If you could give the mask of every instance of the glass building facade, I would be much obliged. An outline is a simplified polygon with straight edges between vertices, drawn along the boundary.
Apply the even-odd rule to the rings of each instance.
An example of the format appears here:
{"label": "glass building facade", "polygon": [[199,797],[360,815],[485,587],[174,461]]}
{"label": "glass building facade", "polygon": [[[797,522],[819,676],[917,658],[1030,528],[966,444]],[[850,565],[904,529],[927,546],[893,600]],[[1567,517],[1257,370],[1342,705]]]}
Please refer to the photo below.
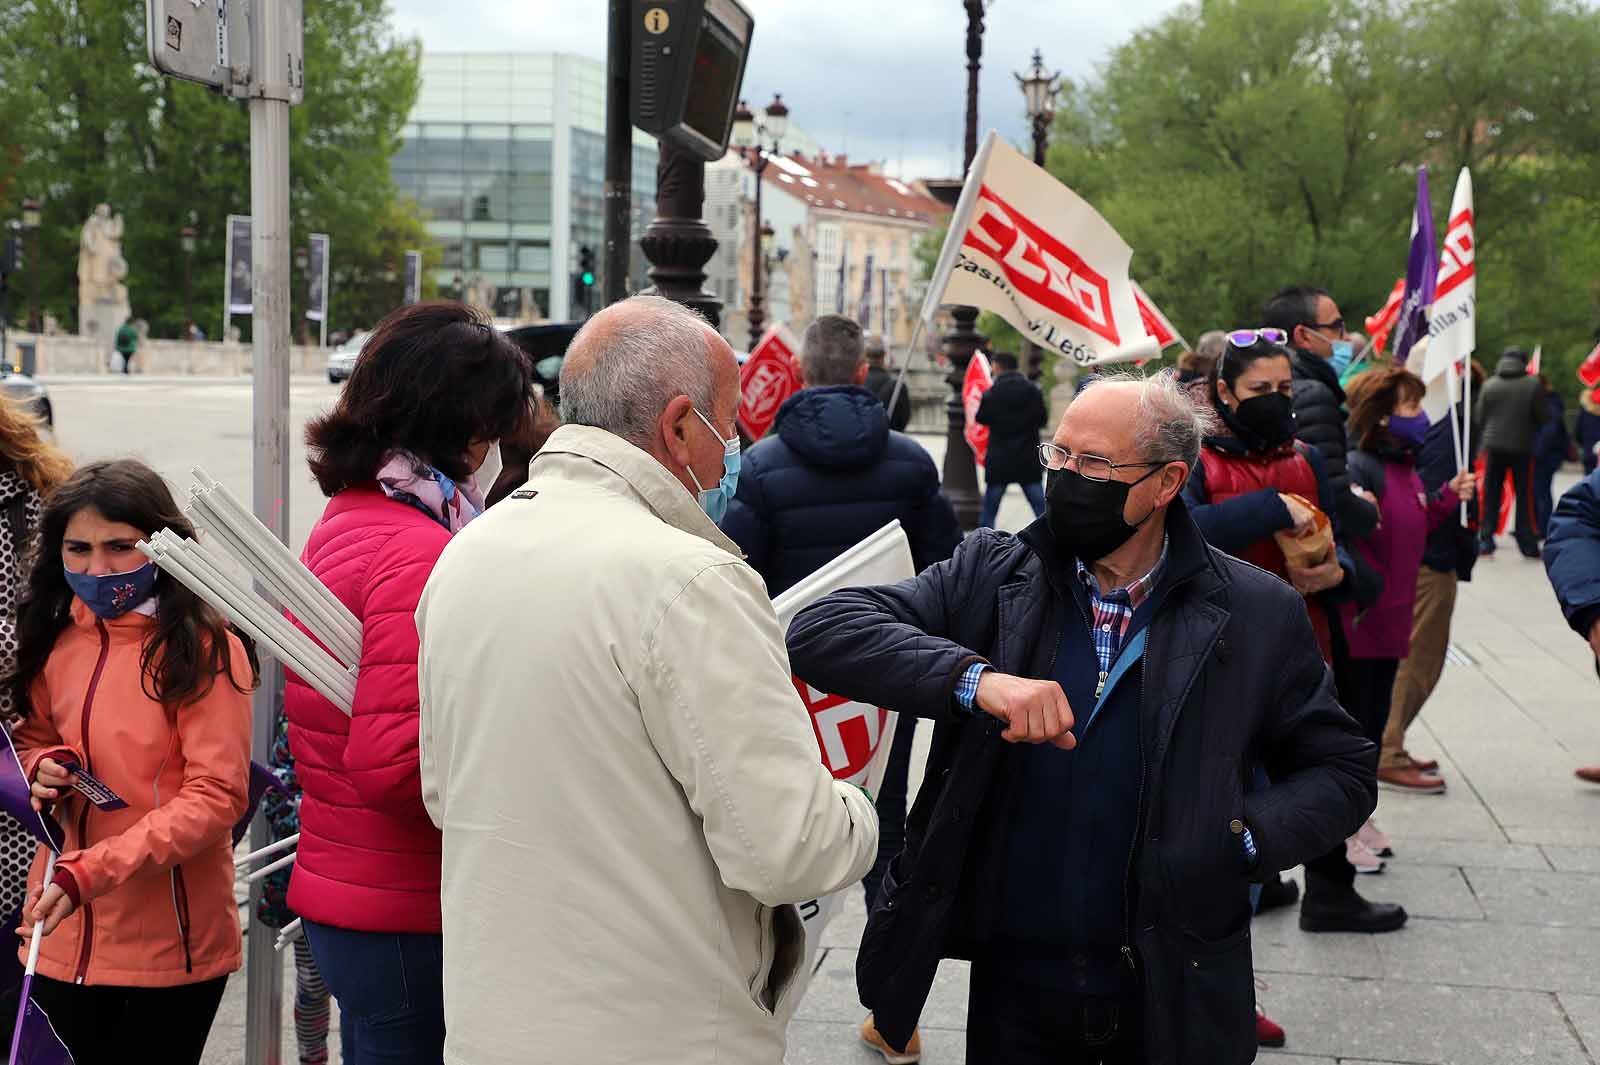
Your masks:
{"label": "glass building facade", "polygon": [[[497,317],[519,320],[581,318],[585,310],[575,279],[581,247],[588,245],[603,268],[605,64],[598,60],[564,54],[426,53],[422,60],[422,88],[391,169],[402,194],[416,198],[444,255],[434,277],[440,291],[489,307]],[[636,132],[633,157],[633,205],[630,289],[648,285],[636,240],[654,215],[656,141]],[[592,298],[599,305],[599,278]]]}

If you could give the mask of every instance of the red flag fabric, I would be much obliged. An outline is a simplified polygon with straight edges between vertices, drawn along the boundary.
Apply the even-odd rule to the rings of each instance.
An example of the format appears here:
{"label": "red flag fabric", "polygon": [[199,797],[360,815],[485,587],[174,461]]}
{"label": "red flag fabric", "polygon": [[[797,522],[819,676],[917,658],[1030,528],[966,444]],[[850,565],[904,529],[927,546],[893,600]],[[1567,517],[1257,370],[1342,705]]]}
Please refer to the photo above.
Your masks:
{"label": "red flag fabric", "polygon": [[1399,316],[1406,281],[1401,277],[1395,284],[1383,308],[1375,314],[1365,319],[1365,325],[1374,350],[1378,354],[1383,352],[1389,336]]}
{"label": "red flag fabric", "polygon": [[1577,372],[1578,377],[1586,387],[1593,388],[1600,386],[1600,344],[1597,344],[1580,365]]}
{"label": "red flag fabric", "polygon": [[1542,361],[1542,345],[1537,345],[1528,362],[1526,372],[1530,376],[1536,376],[1541,373]]}
{"label": "red flag fabric", "polygon": [[796,363],[800,346],[788,329],[780,323],[769,328],[740,370],[741,402],[737,420],[752,440],[759,440],[770,428],[783,402],[803,387]]}
{"label": "red flag fabric", "polygon": [[1141,321],[1147,333],[1156,340],[1160,348],[1164,349],[1171,344],[1182,342],[1181,338],[1172,324],[1136,282],[1130,282],[1135,294],[1135,299]]}
{"label": "red flag fabric", "polygon": [[978,465],[985,465],[987,446],[989,438],[989,428],[976,422],[976,416],[983,395],[992,384],[992,375],[988,360],[981,352],[975,352],[969,362],[962,390],[962,396],[966,422],[965,438],[972,450]]}

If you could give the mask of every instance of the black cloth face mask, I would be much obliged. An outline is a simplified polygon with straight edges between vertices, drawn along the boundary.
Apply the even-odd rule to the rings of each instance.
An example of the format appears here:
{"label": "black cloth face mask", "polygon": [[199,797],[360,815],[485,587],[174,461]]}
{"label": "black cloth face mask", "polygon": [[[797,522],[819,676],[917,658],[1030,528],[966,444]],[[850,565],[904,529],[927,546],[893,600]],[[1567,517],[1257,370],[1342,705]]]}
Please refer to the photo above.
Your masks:
{"label": "black cloth face mask", "polygon": [[1071,469],[1050,470],[1046,496],[1048,526],[1060,550],[1087,563],[1097,561],[1125,544],[1154,512],[1154,508],[1136,524],[1129,524],[1123,516],[1131,489],[1165,468],[1164,462],[1133,482],[1116,480],[1094,481]]}
{"label": "black cloth face mask", "polygon": [[1258,437],[1265,448],[1270,449],[1278,447],[1293,437],[1295,426],[1293,402],[1290,396],[1277,392],[1273,392],[1244,399],[1232,413],[1239,423]]}

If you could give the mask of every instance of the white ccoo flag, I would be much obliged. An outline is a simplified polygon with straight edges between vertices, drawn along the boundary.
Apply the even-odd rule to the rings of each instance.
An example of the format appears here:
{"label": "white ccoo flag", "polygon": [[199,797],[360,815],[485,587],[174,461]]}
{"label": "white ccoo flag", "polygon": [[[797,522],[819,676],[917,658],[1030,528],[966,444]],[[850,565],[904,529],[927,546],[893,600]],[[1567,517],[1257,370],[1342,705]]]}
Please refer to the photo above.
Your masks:
{"label": "white ccoo flag", "polygon": [[1151,358],[1159,354],[1159,342],[1147,333],[1128,272],[1132,250],[1092,206],[991,132],[973,160],[921,313],[930,325],[940,304],[968,304],[998,313],[1036,345],[1066,355],[1080,366]]}
{"label": "white ccoo flag", "polygon": [[1429,344],[1421,375],[1425,381],[1431,381],[1445,374],[1451,363],[1459,364],[1474,351],[1476,342],[1475,259],[1475,236],[1471,174],[1463,167],[1458,178],[1440,258],[1440,266],[1431,317]]}
{"label": "white ccoo flag", "polygon": [[[894,712],[818,691],[796,676],[793,681],[810,713],[819,744],[822,760],[836,778],[858,785],[875,799],[881,786],[897,718]],[[847,587],[893,584],[916,576],[908,539],[896,519],[772,601],[782,632],[786,630],[800,610],[828,593]],[[806,958],[798,978],[800,986],[788,997],[792,1007],[797,1006],[813,971],[822,933],[848,892],[862,890],[855,884],[840,891],[798,906],[806,937]]]}

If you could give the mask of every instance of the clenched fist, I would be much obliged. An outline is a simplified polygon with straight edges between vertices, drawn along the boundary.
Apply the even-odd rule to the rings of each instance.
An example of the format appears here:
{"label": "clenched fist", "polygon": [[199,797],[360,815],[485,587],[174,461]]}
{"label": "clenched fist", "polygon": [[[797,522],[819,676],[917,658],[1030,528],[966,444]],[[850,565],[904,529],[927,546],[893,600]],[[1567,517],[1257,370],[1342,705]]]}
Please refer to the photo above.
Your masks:
{"label": "clenched fist", "polygon": [[1075,720],[1062,688],[1054,681],[1027,679],[987,669],[980,676],[975,702],[980,709],[1007,724],[1001,737],[1009,742],[1050,743],[1062,749],[1072,749],[1077,742],[1070,730]]}

